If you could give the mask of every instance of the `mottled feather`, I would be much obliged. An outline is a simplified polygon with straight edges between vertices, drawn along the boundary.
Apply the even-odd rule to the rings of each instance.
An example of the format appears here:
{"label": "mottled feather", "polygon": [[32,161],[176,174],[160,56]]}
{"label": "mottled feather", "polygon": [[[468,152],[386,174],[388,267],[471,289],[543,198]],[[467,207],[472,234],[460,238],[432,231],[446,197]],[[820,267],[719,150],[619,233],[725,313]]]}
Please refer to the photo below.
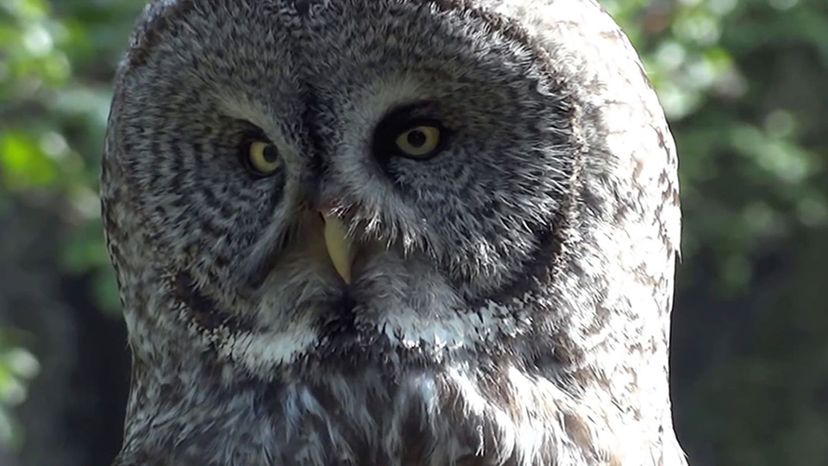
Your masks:
{"label": "mottled feather", "polygon": [[[115,466],[262,465],[686,465],[673,431],[668,384],[669,323],[680,228],[676,151],[661,109],[632,46],[610,17],[593,0],[156,0],[149,5],[137,25],[117,77],[104,154],[101,192],[107,243],[116,271],[134,360],[123,447]],[[380,154],[374,141],[383,120],[399,110],[441,122],[452,134],[440,153],[426,161]],[[353,284],[346,286],[327,259],[319,208],[340,217],[359,251],[353,263]],[[237,155],[252,133],[278,147],[282,169],[268,178],[251,177]]]}

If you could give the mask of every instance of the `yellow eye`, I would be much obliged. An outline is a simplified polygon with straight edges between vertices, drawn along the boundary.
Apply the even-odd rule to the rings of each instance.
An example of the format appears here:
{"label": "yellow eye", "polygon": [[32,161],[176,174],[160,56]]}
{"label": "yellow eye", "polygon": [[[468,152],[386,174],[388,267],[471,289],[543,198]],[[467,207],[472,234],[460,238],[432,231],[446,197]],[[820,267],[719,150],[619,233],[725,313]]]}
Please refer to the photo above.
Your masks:
{"label": "yellow eye", "polygon": [[435,126],[421,125],[409,129],[400,134],[395,141],[396,146],[403,154],[414,157],[423,157],[432,155],[439,146],[441,134],[440,128]]}
{"label": "yellow eye", "polygon": [[281,160],[277,148],[271,143],[260,141],[254,141],[249,145],[248,154],[248,159],[251,167],[257,172],[262,175],[269,175],[275,172],[281,165]]}

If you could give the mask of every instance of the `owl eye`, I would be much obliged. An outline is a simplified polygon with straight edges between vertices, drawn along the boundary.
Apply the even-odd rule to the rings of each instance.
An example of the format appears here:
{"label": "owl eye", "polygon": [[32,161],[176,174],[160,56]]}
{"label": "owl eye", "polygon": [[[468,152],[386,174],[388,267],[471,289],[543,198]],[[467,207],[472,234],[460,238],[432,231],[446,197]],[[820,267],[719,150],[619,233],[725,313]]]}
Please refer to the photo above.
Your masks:
{"label": "owl eye", "polygon": [[271,143],[263,141],[252,141],[248,147],[247,160],[249,168],[257,174],[261,176],[267,176],[276,172],[281,165],[281,159],[277,148]]}
{"label": "owl eye", "polygon": [[391,167],[389,163],[394,157],[401,157],[421,161],[430,159],[449,146],[454,131],[444,125],[440,119],[435,117],[441,113],[434,102],[423,101],[399,107],[391,111],[380,120],[374,130],[372,149],[377,161],[381,167],[387,170]]}
{"label": "owl eye", "polygon": [[395,140],[395,144],[398,150],[405,155],[418,158],[423,158],[428,157],[434,154],[440,146],[441,138],[441,130],[438,126],[432,125],[424,124],[410,128],[399,134]]}

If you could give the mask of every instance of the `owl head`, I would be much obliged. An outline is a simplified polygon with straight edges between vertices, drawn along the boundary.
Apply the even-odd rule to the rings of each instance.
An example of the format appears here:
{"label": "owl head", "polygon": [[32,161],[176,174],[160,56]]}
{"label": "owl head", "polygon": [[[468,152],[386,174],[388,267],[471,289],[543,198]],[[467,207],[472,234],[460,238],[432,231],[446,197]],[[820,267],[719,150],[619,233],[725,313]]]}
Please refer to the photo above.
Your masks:
{"label": "owl head", "polygon": [[678,228],[676,158],[664,118],[632,49],[611,20],[589,1],[333,0],[157,0],[146,9],[118,73],[105,150],[102,194],[109,251],[115,264],[136,364],[145,368],[159,367],[161,361],[205,359],[238,376],[273,383],[290,378],[313,380],[343,368],[375,367],[393,374],[450,367],[514,367],[532,376],[627,388],[630,368],[640,369],[642,396],[666,397],[666,341]]}

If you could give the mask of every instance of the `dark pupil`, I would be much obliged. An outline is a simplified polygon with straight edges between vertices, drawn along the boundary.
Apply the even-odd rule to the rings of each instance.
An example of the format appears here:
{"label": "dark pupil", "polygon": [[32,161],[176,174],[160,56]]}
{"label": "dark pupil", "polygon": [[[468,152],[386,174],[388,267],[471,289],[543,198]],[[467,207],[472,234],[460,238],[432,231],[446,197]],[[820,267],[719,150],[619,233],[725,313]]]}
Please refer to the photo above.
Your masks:
{"label": "dark pupil", "polygon": [[278,159],[278,152],[274,145],[267,145],[263,152],[263,159],[269,163],[275,163]]}
{"label": "dark pupil", "polygon": [[423,131],[419,130],[411,130],[407,135],[407,143],[413,147],[418,148],[424,145],[426,141],[426,136]]}

